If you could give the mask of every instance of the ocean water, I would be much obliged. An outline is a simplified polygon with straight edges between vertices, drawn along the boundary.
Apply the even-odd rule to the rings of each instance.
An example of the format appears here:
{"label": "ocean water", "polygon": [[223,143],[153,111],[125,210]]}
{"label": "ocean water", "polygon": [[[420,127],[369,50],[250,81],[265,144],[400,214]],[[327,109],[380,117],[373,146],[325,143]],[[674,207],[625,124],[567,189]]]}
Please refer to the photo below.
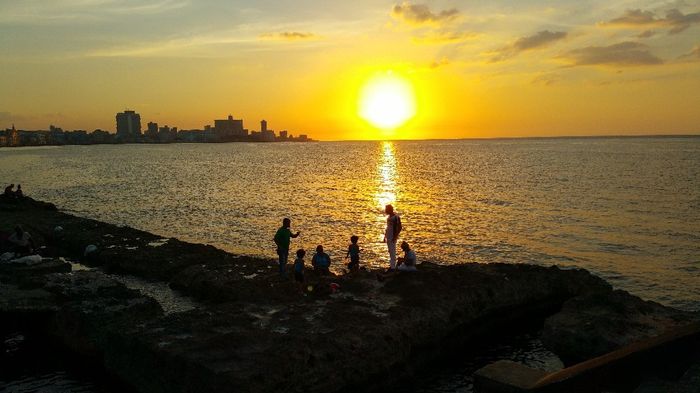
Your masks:
{"label": "ocean water", "polygon": [[385,222],[382,206],[392,202],[401,216],[404,227],[402,238],[412,244],[420,259],[443,263],[488,262],[529,263],[587,268],[620,288],[647,299],[688,310],[700,310],[700,137],[646,138],[581,138],[435,141],[193,144],[82,146],[0,149],[0,183],[21,183],[27,195],[55,203],[59,208],[78,215],[147,230],[163,236],[211,244],[231,252],[275,258],[273,236],[283,217],[292,218],[292,229],[302,231],[291,247],[312,250],[320,243],[329,251],[337,270],[341,270],[350,235],[359,235],[363,265],[387,266],[386,247],[381,241]]}

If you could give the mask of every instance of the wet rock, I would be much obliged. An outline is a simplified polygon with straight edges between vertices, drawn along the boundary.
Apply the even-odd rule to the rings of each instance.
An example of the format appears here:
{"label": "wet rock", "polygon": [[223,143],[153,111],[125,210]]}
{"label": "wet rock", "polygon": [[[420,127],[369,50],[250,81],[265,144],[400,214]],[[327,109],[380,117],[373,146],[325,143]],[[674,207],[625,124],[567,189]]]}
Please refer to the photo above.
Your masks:
{"label": "wet rock", "polygon": [[621,290],[611,290],[592,293],[572,298],[565,303],[561,311],[546,320],[542,334],[542,340],[546,347],[554,352],[568,365],[583,361],[606,353],[641,339],[658,335],[673,327],[682,326],[698,317],[694,314],[680,311],[649,301],[644,301],[639,298]]}
{"label": "wet rock", "polygon": [[49,333],[59,338],[64,345],[78,353],[94,356],[101,353],[110,346],[110,337],[114,334],[121,334],[122,329],[128,329],[150,319],[158,317],[162,314],[162,309],[154,300],[128,288],[99,272],[82,271],[69,274],[54,274],[48,276],[44,289],[63,301],[52,319],[48,329]]}

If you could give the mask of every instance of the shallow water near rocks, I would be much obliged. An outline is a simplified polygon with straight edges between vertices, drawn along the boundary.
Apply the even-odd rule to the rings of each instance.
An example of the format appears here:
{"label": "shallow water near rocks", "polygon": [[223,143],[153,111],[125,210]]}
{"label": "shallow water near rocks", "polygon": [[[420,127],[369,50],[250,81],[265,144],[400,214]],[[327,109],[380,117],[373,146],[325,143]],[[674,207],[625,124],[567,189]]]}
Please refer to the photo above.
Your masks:
{"label": "shallow water near rocks", "polygon": [[0,393],[130,393],[128,390],[99,370],[42,341],[34,341],[23,332],[0,332]]}
{"label": "shallow water near rocks", "polygon": [[[126,287],[137,291],[143,295],[150,297],[157,301],[163,310],[165,315],[192,310],[197,307],[197,302],[187,296],[183,295],[169,287],[167,283],[159,281],[149,281],[135,276],[103,273],[107,276],[125,285]],[[98,270],[75,262],[70,262],[73,271],[90,270]]]}

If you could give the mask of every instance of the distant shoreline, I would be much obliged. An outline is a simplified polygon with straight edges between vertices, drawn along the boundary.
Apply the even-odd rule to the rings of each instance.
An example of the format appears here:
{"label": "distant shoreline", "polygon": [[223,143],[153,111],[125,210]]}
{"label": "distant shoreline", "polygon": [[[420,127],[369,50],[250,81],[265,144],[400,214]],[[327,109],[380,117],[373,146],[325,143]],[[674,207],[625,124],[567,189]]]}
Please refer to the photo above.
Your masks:
{"label": "distant shoreline", "polygon": [[440,138],[418,139],[357,139],[325,140],[311,139],[304,141],[237,141],[215,142],[151,142],[125,143],[104,143],[72,144],[52,145],[54,144],[38,145],[8,146],[0,146],[0,149],[8,148],[45,147],[80,146],[119,145],[163,145],[186,144],[190,145],[197,144],[223,144],[240,143],[263,144],[291,143],[295,144],[312,142],[331,143],[337,142],[344,143],[369,142],[438,142],[443,141],[447,142],[452,141],[511,141],[544,140],[560,140],[613,139],[700,139],[700,134],[650,134],[648,135],[599,135],[567,136],[538,136],[516,137],[488,137],[480,138],[476,137],[464,138]]}

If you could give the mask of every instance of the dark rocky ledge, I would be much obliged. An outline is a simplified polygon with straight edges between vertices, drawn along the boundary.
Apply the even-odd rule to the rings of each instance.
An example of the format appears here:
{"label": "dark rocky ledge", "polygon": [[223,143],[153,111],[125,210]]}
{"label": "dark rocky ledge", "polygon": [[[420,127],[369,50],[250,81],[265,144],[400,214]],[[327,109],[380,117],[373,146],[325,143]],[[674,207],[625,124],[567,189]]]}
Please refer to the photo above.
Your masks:
{"label": "dark rocky ledge", "polygon": [[[99,270],[65,272],[66,265],[55,261],[30,267],[0,267],[0,316],[54,337],[68,349],[101,362],[105,368],[136,390],[144,392],[324,392],[381,390],[401,377],[475,341],[490,337],[494,330],[532,319],[549,317],[545,324],[543,341],[567,362],[580,361],[698,317],[614,290],[606,282],[584,270],[566,270],[522,264],[467,264],[448,266],[423,263],[418,273],[402,273],[380,282],[375,272],[363,271],[350,276],[318,277],[307,271],[307,278],[313,290],[303,295],[293,281],[282,281],[277,275],[274,261],[233,255],[212,247],[159,237],[150,233],[77,217],[57,211],[54,206],[26,199],[19,201],[0,201],[0,231],[21,223],[44,248],[44,256],[74,258]],[[126,287],[101,271],[117,272],[162,281],[197,300],[198,306],[189,311],[166,314],[154,299]],[[339,283],[341,291],[330,293],[329,282]],[[95,245],[98,251],[84,255],[86,245]]]}

